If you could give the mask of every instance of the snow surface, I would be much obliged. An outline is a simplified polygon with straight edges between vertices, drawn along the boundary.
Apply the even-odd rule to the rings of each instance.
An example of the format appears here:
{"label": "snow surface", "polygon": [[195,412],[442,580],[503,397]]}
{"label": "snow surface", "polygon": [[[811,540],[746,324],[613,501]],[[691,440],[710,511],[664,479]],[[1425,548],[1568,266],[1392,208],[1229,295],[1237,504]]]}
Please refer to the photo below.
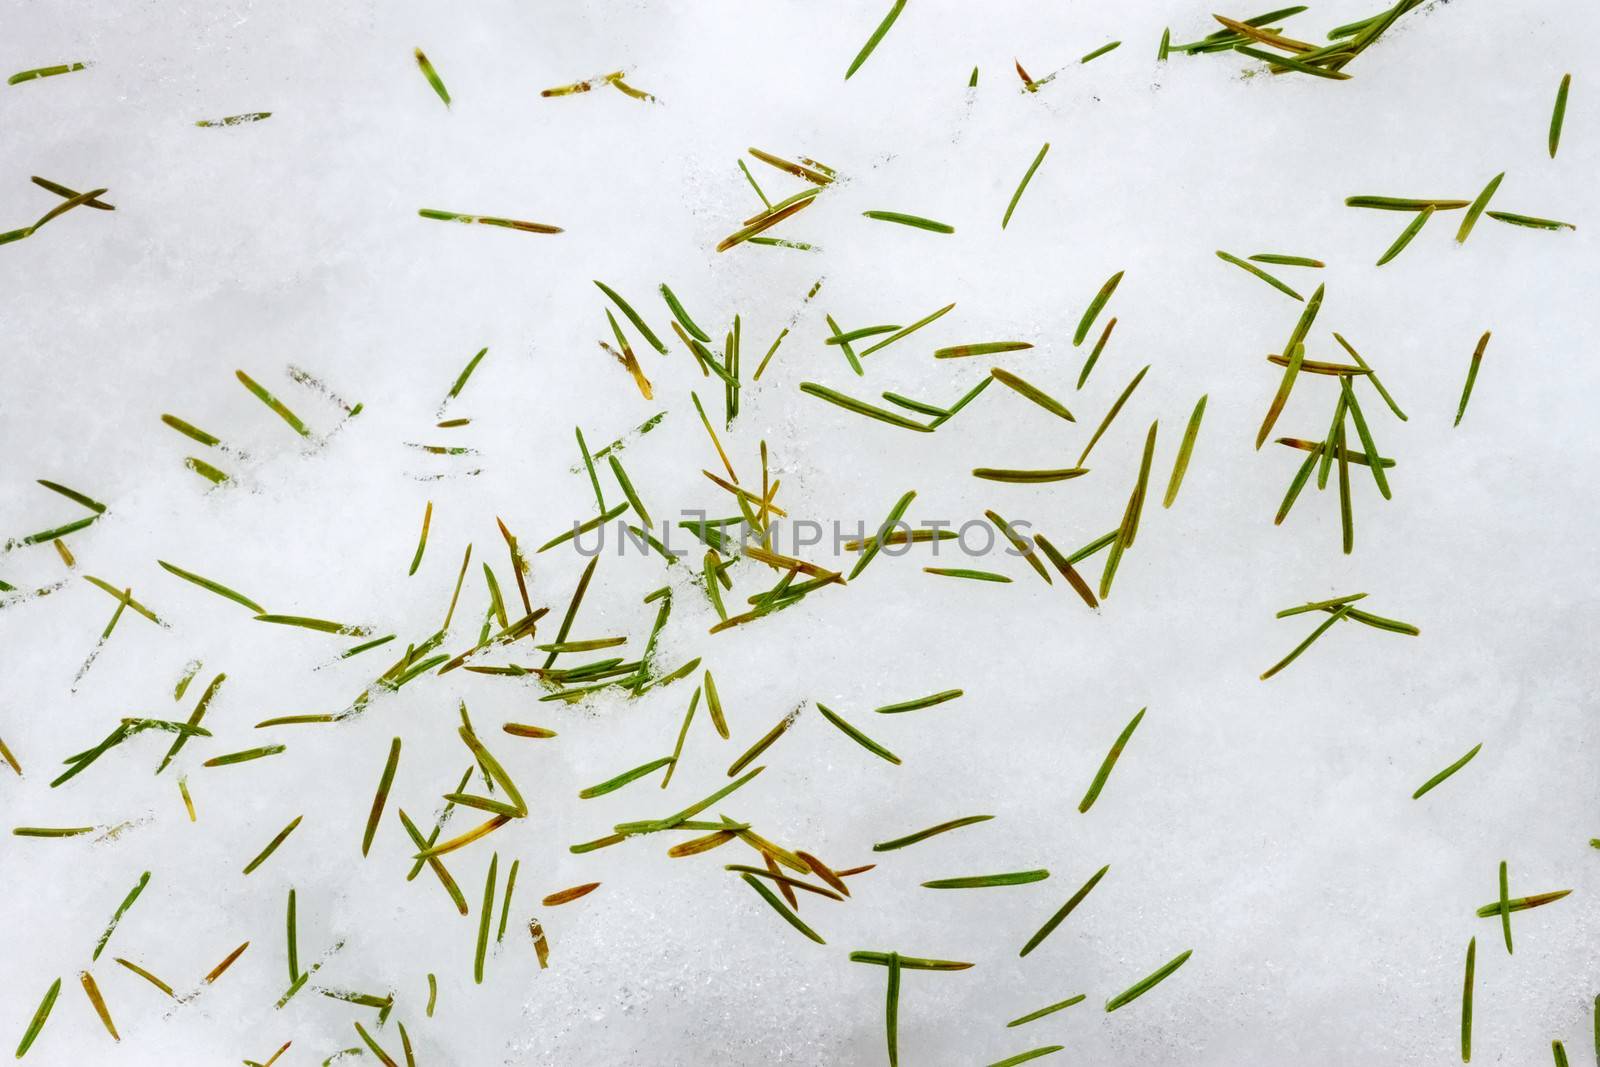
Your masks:
{"label": "snow surface", "polygon": [[[396,1056],[403,1021],[422,1064],[883,1063],[884,970],[847,961],[857,947],[975,961],[962,974],[906,973],[899,1010],[902,1063],[975,1064],[1059,1042],[1054,1064],[1455,1063],[1463,953],[1477,934],[1476,1063],[1544,1063],[1553,1037],[1580,1059],[1600,982],[1595,687],[1595,220],[1587,214],[1600,147],[1588,59],[1600,15],[1587,3],[1435,4],[1409,16],[1340,83],[1266,75],[1237,55],[1153,59],[1163,25],[1182,41],[1211,32],[1208,6],[915,2],[851,81],[840,78],[885,4],[213,4],[8,4],[7,70],[88,59],[90,70],[0,90],[4,226],[23,225],[57,201],[27,177],[109,190],[115,213],[79,209],[0,251],[0,534],[17,537],[82,514],[33,480],[54,478],[111,505],[97,526],[66,538],[83,572],[132,589],[171,629],[127,614],[74,694],[71,682],[115,605],[42,545],[0,556],[0,576],[19,587],[68,586],[0,610],[0,733],[27,773],[0,772],[9,825],[137,824],[111,841],[0,838],[7,911],[0,960],[0,1025],[19,1035],[53,977],[65,986],[29,1063],[204,1064],[261,1060],[292,1038],[281,1065],[322,1063],[375,1013],[305,991],[283,1010],[285,891],[297,889],[301,967],[343,941],[312,983],[398,996],[380,1040]],[[663,671],[698,655],[714,670],[734,735],[721,742],[699,711],[670,790],[648,779],[593,801],[575,792],[670,750],[695,682],[567,707],[526,681],[463,673],[420,679],[343,725],[251,729],[267,716],[339,710],[394,658],[394,646],[314,671],[353,642],[271,625],[158,569],[162,558],[240,588],[277,612],[372,622],[404,644],[436,629],[468,541],[515,598],[496,515],[531,549],[594,509],[572,426],[596,448],[664,409],[667,419],[622,455],[650,506],[729,511],[689,389],[721,411],[652,291],[665,280],[717,337],[741,314],[746,376],[781,328],[795,325],[723,440],[748,485],[764,438],[791,515],[872,525],[911,487],[914,519],[972,520],[991,507],[1073,549],[1117,524],[1151,419],[1161,434],[1142,532],[1099,614],[1009,557],[971,562],[1012,574],[1008,587],[931,577],[920,549],[758,623],[708,637],[715,614],[684,578],[657,659]],[[1299,456],[1251,446],[1299,305],[1215,258],[1216,250],[1312,254],[1328,269],[1271,268],[1302,291],[1328,285],[1308,354],[1342,359],[1328,331],[1350,338],[1412,418],[1403,424],[1362,393],[1395,488],[1388,504],[1355,469],[1356,552],[1341,555],[1336,497],[1309,489],[1282,528],[1270,521]],[[806,711],[749,786],[716,808],[840,868],[879,860],[845,905],[803,902],[826,947],[803,939],[721,865],[755,858],[744,846],[670,860],[664,834],[577,856],[567,846],[679,808],[720,786],[735,755],[802,700],[825,702],[904,758],[891,768]],[[528,798],[532,815],[447,859],[474,911],[462,919],[426,871],[413,883],[395,805],[427,824],[470,760],[456,736],[460,699]],[[824,160],[848,179],[773,232],[823,249],[712,248],[759,205],[734,161],[749,147]],[[1070,427],[996,385],[936,435],[908,434],[801,395],[799,381],[949,402],[994,366],[1021,373],[1075,410]],[[1559,235],[1482,221],[1463,247],[1443,212],[1394,263],[1373,268],[1407,217],[1343,207],[1351,193],[1470,197],[1505,169],[1494,207],[1577,222]],[[602,559],[573,636],[646,635],[665,567],[638,557]],[[228,674],[199,738],[158,778],[166,734],[137,737],[58,790],[51,769],[132,713],[182,719],[215,672]],[[1421,637],[1341,625],[1270,683],[1256,677],[1312,628],[1278,608],[1358,590]],[[594,342],[609,338],[594,277],[622,291],[670,343],[665,359],[633,338],[657,398],[648,402]],[[1066,466],[1135,370],[1153,367],[1076,482],[1034,488],[979,482],[971,466]],[[512,921],[479,986],[470,978],[479,894],[494,850],[521,863]],[[953,300],[956,311],[850,374],[822,323],[908,322]],[[1091,294],[1117,269],[1116,333],[1082,393],[1070,334]],[[103,924],[143,870],[153,877],[94,970],[123,1037],[113,1047],[75,981]],[[1571,898],[1515,917],[1516,955],[1474,908],[1495,898],[1501,858],[1515,895],[1571,887]],[[250,454],[209,457],[241,483],[216,492],[182,465],[198,447],[160,425],[179,414]],[[530,596],[558,619],[585,560],[566,549],[532,557]],[[180,1007],[110,961],[121,954],[186,989],[244,939],[252,946],[217,984]],[[1331,379],[1302,377],[1277,432],[1320,438],[1334,397]],[[1186,417],[1202,392],[1210,403],[1188,478],[1172,510],[1156,506]],[[539,220],[567,230],[547,237],[419,220],[422,206]],[[1021,888],[938,893],[922,880],[1037,866],[1053,877]],[[368,858],[358,846],[391,737],[405,740],[390,807]],[[1119,729],[1143,705],[1150,709],[1090,814],[1076,804]],[[250,372],[327,438],[301,442],[231,379]],[[542,100],[539,89],[622,68],[657,104],[606,91]],[[1062,928],[1025,960],[1016,949],[1102,864],[1112,870]],[[1138,1003],[1107,1015],[1103,1000],[1189,947],[1190,962]],[[1015,356],[934,362],[934,346],[1016,337],[1037,345]],[[995,820],[880,856],[870,844],[977,812]],[[487,599],[475,561],[447,651],[471,645]],[[1376,5],[1320,2],[1285,27],[1312,38]],[[490,352],[449,412],[472,425],[435,431],[437,405],[468,356]],[[1563,71],[1576,74],[1559,158],[1544,150],[1551,101]],[[954,223],[946,237],[861,218],[863,209],[905,210]],[[365,410],[354,420],[283,374],[300,365]],[[1494,332],[1466,418],[1450,428],[1471,350]],[[965,698],[902,717],[869,709],[951,686]],[[1005,233],[998,218],[1042,141],[1053,145]],[[202,768],[207,757],[276,741],[287,753],[234,767]],[[1477,760],[1420,801],[1413,789],[1481,740]],[[239,869],[293,816],[303,825],[249,878]],[[1082,991],[1085,1003],[1013,1031],[1005,1021]],[[426,50],[455,99],[443,108],[411,58]],[[550,937],[550,969],[539,971],[525,927],[536,914]],[[405,575],[427,500],[433,531],[418,575]],[[256,125],[200,130],[195,119],[270,110]],[[745,157],[773,200],[801,186]],[[602,888],[558,909],[538,897],[587,880]],[[429,457],[403,442],[469,444],[479,456]],[[506,720],[556,728],[552,742],[503,735]],[[205,664],[184,702],[171,691],[189,659]],[[1012,61],[1056,80],[1024,94]],[[735,600],[773,580],[746,564]],[[185,817],[177,776],[187,775],[199,821]],[[1084,66],[1076,58],[1112,38],[1124,46]]]}

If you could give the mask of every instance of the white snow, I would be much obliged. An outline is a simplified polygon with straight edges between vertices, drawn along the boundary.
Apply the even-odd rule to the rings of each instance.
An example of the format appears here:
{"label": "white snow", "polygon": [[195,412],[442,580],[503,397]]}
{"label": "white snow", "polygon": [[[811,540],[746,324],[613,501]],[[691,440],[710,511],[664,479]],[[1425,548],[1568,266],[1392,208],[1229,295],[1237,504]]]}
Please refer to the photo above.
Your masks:
{"label": "white snow", "polygon": [[[1238,55],[1154,58],[1163,25],[1184,41],[1212,31],[1207,5],[914,2],[850,82],[841,74],[888,4],[246,4],[199,5],[11,5],[5,70],[83,59],[89,70],[0,89],[0,229],[23,225],[58,202],[28,176],[108,191],[115,213],[77,209],[0,252],[0,537],[18,537],[84,514],[33,480],[59,480],[111,506],[98,525],[68,538],[75,574],[45,544],[0,555],[0,579],[62,591],[0,609],[0,733],[27,773],[0,772],[8,826],[133,825],[112,841],[1,838],[0,1036],[20,1034],[52,979],[64,989],[28,1063],[193,1064],[264,1060],[287,1039],[295,1067],[358,1044],[356,1018],[398,1057],[403,1021],[422,1064],[884,1063],[884,970],[847,961],[853,948],[975,961],[965,973],[906,972],[899,1007],[902,1063],[979,1064],[1058,1042],[1057,1064],[1454,1063],[1465,945],[1478,935],[1474,1054],[1480,1062],[1543,1063],[1551,1038],[1586,1056],[1600,909],[1595,715],[1595,223],[1588,210],[1600,146],[1587,58],[1600,18],[1590,5],[1434,3],[1408,16],[1339,83],[1268,75]],[[701,703],[670,790],[651,777],[592,801],[577,790],[670,751],[698,675],[634,700],[539,704],[533,682],[459,672],[420,678],[347,724],[252,729],[268,716],[338,711],[442,618],[466,543],[474,556],[446,652],[472,645],[487,602],[479,562],[517,599],[497,515],[529,552],[540,642],[552,640],[584,558],[532,549],[594,510],[572,426],[597,448],[667,409],[621,456],[650,508],[731,514],[690,390],[718,417],[722,391],[694,368],[654,290],[666,281],[717,340],[740,314],[746,380],[778,331],[800,316],[723,441],[748,486],[765,438],[791,516],[873,526],[912,487],[912,520],[1026,519],[1068,551],[1116,526],[1152,419],[1161,433],[1141,532],[1099,614],[1009,556],[968,562],[1011,574],[1011,586],[926,576],[927,548],[880,558],[855,582],[728,633],[684,576],[656,662],[664,672],[698,655],[715,672],[734,738],[718,740]],[[1387,504],[1355,467],[1356,552],[1342,555],[1336,494],[1308,488],[1283,527],[1270,522],[1299,454],[1251,446],[1300,305],[1214,257],[1217,250],[1316,255],[1328,269],[1268,268],[1304,293],[1327,283],[1308,356],[1341,360],[1331,329],[1354,343],[1411,417],[1402,424],[1361,387],[1395,493]],[[756,861],[743,845],[671,860],[667,833],[576,856],[568,846],[683,807],[726,783],[726,766],[792,707],[820,699],[903,758],[891,768],[806,709],[750,785],[714,808],[841,868],[877,861],[846,903],[801,902],[826,947],[804,940],[721,865]],[[397,805],[426,827],[471,760],[456,734],[459,700],[528,798],[531,816],[446,859],[473,911],[461,918],[427,870],[414,881]],[[823,249],[712,248],[760,206],[734,161],[750,147],[825,161],[847,179],[770,233]],[[1070,426],[997,385],[934,435],[898,431],[800,394],[799,381],[950,403],[993,367],[1013,369],[1073,408]],[[1394,263],[1372,266],[1409,217],[1344,207],[1351,193],[1469,198],[1504,169],[1494,208],[1573,221],[1577,232],[1544,233],[1482,219],[1464,247],[1442,211]],[[572,636],[628,635],[636,656],[655,616],[659,558],[601,559]],[[157,778],[169,734],[136,737],[57,790],[54,768],[132,714],[182,720],[217,672],[228,674],[197,739]],[[397,642],[319,670],[355,641],[271,625],[160,570],[160,558],[229,584],[278,612],[373,624]],[[1269,683],[1256,678],[1313,627],[1278,608],[1353,591],[1423,630],[1415,639],[1342,624]],[[595,341],[610,339],[596,277],[625,294],[669,345],[664,359],[628,330],[657,395],[647,402]],[[482,881],[490,852],[521,863],[511,921],[480,986],[470,980]],[[1152,369],[1076,481],[1034,488],[976,481],[970,467],[1067,467],[1116,395],[1145,363]],[[953,300],[955,311],[850,373],[823,324],[908,323]],[[1116,332],[1083,392],[1070,335],[1091,295],[1117,269]],[[76,982],[105,921],[143,870],[152,880],[93,968],[123,1039],[113,1047]],[[1515,956],[1474,908],[1495,899],[1501,858],[1514,896],[1570,887],[1571,898],[1514,917]],[[250,454],[208,456],[240,483],[215,491],[182,464],[200,448],[157,421],[170,411]],[[1275,432],[1320,439],[1335,395],[1331,378],[1303,376]],[[74,695],[70,684],[116,605],[80,574],[128,587],[171,628],[126,613]],[[122,955],[186,990],[243,940],[252,946],[219,982],[180,1007],[110,960]],[[1184,420],[1202,392],[1210,402],[1188,477],[1173,509],[1158,507]],[[301,968],[344,945],[285,1009],[284,896],[297,890]],[[925,879],[1038,867],[1052,878],[1018,888],[935,893]],[[388,812],[366,860],[359,843],[391,737],[405,740]],[[1150,709],[1089,815],[1076,806],[1117,731],[1140,706]],[[422,207],[552,222],[554,237],[422,220]],[[613,91],[542,100],[538,90],[622,68],[657,104]],[[232,380],[240,367],[326,437],[304,443]],[[1112,870],[1060,929],[1024,961],[1016,950],[1087,877]],[[1189,963],[1137,1003],[1107,1015],[1103,1001],[1188,947]],[[1283,24],[1309,39],[1378,7],[1340,0]],[[1023,354],[934,362],[933,347],[1001,338],[1033,341]],[[997,818],[895,853],[870,844],[978,812]],[[1564,71],[1575,78],[1559,157],[1544,149],[1552,98]],[[438,404],[469,356],[490,351],[448,413],[473,424],[438,431]],[[863,209],[910,211],[956,225],[946,237],[861,218]],[[397,996],[392,1020],[312,992],[318,986]],[[292,363],[365,408],[354,420],[283,373]],[[1471,351],[1494,331],[1465,419],[1451,427]],[[963,699],[898,717],[871,708],[954,686]],[[1005,232],[998,220],[1042,142],[1053,145]],[[1478,758],[1420,801],[1411,791],[1481,740]],[[205,758],[270,742],[283,756],[206,769]],[[1005,1021],[1082,991],[1085,1003],[1011,1031]],[[249,878],[240,868],[299,814],[304,824]],[[411,59],[424,48],[454,98],[446,110]],[[744,156],[773,201],[803,186]],[[423,567],[406,577],[425,502],[433,523]],[[271,110],[255,125],[200,130],[194,120]],[[602,888],[558,909],[538,898],[588,880]],[[732,604],[777,578],[745,564]],[[526,931],[537,914],[552,948],[541,972]],[[502,734],[507,720],[557,729],[546,742]],[[474,457],[431,457],[404,443],[471,445]],[[205,662],[183,702],[171,690],[191,658]],[[1056,79],[1024,94],[1012,62]],[[1115,38],[1123,47],[1082,67],[1076,58]],[[199,813],[190,824],[175,784],[183,774]]]}

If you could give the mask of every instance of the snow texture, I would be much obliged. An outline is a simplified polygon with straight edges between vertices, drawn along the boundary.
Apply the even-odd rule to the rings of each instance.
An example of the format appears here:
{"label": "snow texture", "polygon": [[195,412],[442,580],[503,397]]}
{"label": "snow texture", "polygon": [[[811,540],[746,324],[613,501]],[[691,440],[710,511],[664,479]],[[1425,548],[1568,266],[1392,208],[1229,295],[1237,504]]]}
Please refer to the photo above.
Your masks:
{"label": "snow texture", "polygon": [[[54,977],[64,989],[28,1063],[213,1064],[267,1059],[298,1067],[359,1044],[357,1019],[398,1059],[403,1021],[421,1065],[884,1063],[884,969],[848,962],[854,948],[975,961],[968,972],[904,974],[899,1016],[902,1063],[981,1064],[1049,1043],[1059,1064],[1455,1063],[1464,951],[1478,936],[1474,1063],[1545,1063],[1551,1038],[1586,1057],[1600,920],[1595,698],[1596,230],[1593,5],[1435,3],[1409,14],[1339,82],[1269,74],[1240,55],[1154,57],[1163,26],[1185,41],[1213,31],[1206,5],[913,2],[853,79],[841,75],[887,5],[774,3],[102,4],[9,4],[4,52],[11,70],[85,59],[88,70],[0,89],[2,221],[20,227],[58,202],[29,176],[107,192],[114,213],[78,208],[0,252],[0,535],[17,538],[88,514],[33,479],[61,481],[110,505],[100,522],[68,537],[74,571],[45,543],[0,556],[0,576],[21,590],[65,586],[0,608],[0,733],[26,773],[0,772],[7,826],[133,825],[109,840],[0,837],[6,902],[0,1026],[18,1037]],[[654,661],[662,673],[698,655],[714,671],[734,736],[718,739],[701,704],[669,790],[653,776],[591,801],[577,791],[670,751],[699,674],[642,696],[544,704],[534,680],[459,672],[420,678],[343,724],[252,728],[273,715],[337,712],[444,616],[466,543],[475,550],[446,652],[472,646],[487,605],[482,561],[520,614],[497,516],[521,539],[548,643],[586,560],[570,548],[532,550],[595,508],[572,428],[597,448],[666,410],[621,456],[650,508],[732,514],[689,391],[698,390],[745,485],[758,484],[761,440],[791,517],[873,526],[913,487],[912,520],[1024,519],[1068,551],[1117,526],[1152,419],[1161,429],[1140,535],[1099,612],[1007,555],[936,561],[1007,572],[1010,586],[932,577],[925,545],[755,623],[724,632],[683,564],[602,557],[572,637],[626,636],[636,657],[656,615],[642,596],[671,580],[677,595]],[[1327,285],[1307,356],[1342,361],[1336,329],[1378,370],[1409,422],[1358,386],[1395,490],[1390,502],[1354,467],[1355,552],[1342,554],[1336,490],[1308,488],[1282,527],[1271,520],[1301,454],[1252,441],[1282,372],[1272,365],[1303,306],[1216,258],[1215,250],[1315,255],[1327,268],[1268,267],[1304,294]],[[896,752],[903,766],[878,761],[807,706],[746,788],[712,808],[841,868],[877,861],[846,903],[801,902],[825,947],[800,936],[722,865],[760,861],[745,845],[672,860],[666,833],[575,856],[568,846],[677,810],[726,783],[727,764],[799,703],[821,701]],[[426,828],[472,759],[457,735],[459,701],[528,799],[530,815],[446,859],[473,911],[462,918],[427,870],[413,882],[398,806]],[[950,403],[994,366],[1020,373],[1074,410],[1069,425],[997,384],[934,435],[874,423],[799,392],[799,382]],[[1373,265],[1410,216],[1344,207],[1348,194],[1469,198],[1504,169],[1494,208],[1576,222],[1558,234],[1481,221],[1463,246],[1443,211],[1391,265]],[[743,156],[773,201],[805,187],[745,151],[824,160],[845,179],[770,233],[821,248],[713,247],[761,206],[734,161]],[[732,429],[654,291],[664,280],[717,340],[740,315],[745,389]],[[170,734],[140,734],[58,789],[53,769],[131,714],[184,720],[211,677],[226,672],[199,737],[156,776]],[[160,558],[231,585],[277,612],[372,624],[397,642],[341,662],[352,640],[266,623],[158,568]],[[1317,621],[1277,609],[1357,591],[1419,638],[1341,623],[1278,677],[1257,679]],[[663,358],[622,321],[656,396],[648,402],[596,341],[611,340],[595,278],[621,291],[668,344]],[[1075,481],[1032,487],[978,481],[971,467],[1068,467],[1113,399],[1146,363],[1152,368]],[[505,940],[471,980],[479,900],[491,851],[521,867]],[[954,312],[850,372],[824,325],[906,324],[954,300]],[[1116,331],[1083,390],[1071,334],[1091,295],[1117,270]],[[1321,439],[1338,389],[1331,378],[1303,374],[1274,434]],[[1502,858],[1515,896],[1570,887],[1570,898],[1514,918],[1515,956],[1474,908],[1496,899]],[[116,605],[82,574],[131,590],[170,626],[127,613],[73,692],[73,679]],[[243,940],[251,946],[225,976],[182,1005],[110,961],[127,957],[185,991]],[[297,890],[301,969],[344,944],[287,1007],[283,907]],[[1183,424],[1201,393],[1209,405],[1182,495],[1159,507]],[[937,893],[924,880],[1041,867],[1050,880],[1013,888]],[[564,226],[559,236],[426,221],[419,207],[506,216]],[[371,855],[359,843],[391,738],[404,752]],[[1060,929],[1024,960],[1019,947],[1091,873],[1111,871]],[[1090,813],[1077,803],[1123,724],[1150,708]],[[1313,40],[1376,5],[1319,2],[1284,30]],[[302,440],[233,380],[240,367],[307,419],[316,437]],[[1136,1003],[1108,1015],[1104,1001],[1186,948],[1188,964]],[[655,103],[610,90],[542,99],[539,90],[619,69]],[[996,818],[893,853],[870,845],[970,813]],[[934,347],[1008,338],[1035,344],[1015,355],[934,361]],[[1563,72],[1576,75],[1559,156],[1544,147],[1552,100]],[[151,882],[92,967],[93,941],[143,870]],[[92,969],[123,1038],[113,1046],[75,978]],[[167,411],[219,435],[234,451],[205,450],[157,421]],[[871,708],[956,686],[964,698],[898,717]],[[950,237],[862,218],[878,208],[951,222]],[[1451,428],[1472,349],[1493,330],[1466,417]],[[317,988],[396,996],[388,1023]],[[999,217],[1044,141],[1052,146],[1006,231]],[[778,575],[746,562],[728,599],[740,606]],[[1419,801],[1415,787],[1480,741],[1478,758]],[[285,375],[292,363],[363,409],[357,417]],[[1011,1031],[1005,1021],[1081,991],[1085,1003]],[[295,815],[303,825],[248,878],[243,865]],[[470,355],[482,362],[437,429],[440,401]],[[273,742],[284,754],[219,768],[205,759]],[[445,108],[412,60],[420,45],[453,95]],[[216,489],[183,465],[201,455],[236,478]],[[406,575],[426,501],[433,525],[419,572]],[[540,897],[591,880],[599,891],[552,909]],[[257,110],[272,118],[226,129],[194,122]],[[537,915],[551,944],[541,971],[526,930]],[[502,734],[505,721],[556,729],[542,742]],[[758,383],[749,374],[783,327],[791,330]],[[1012,61],[1056,78],[1024,93]],[[182,702],[171,693],[189,660],[204,663]],[[471,446],[474,456],[433,456],[406,443]]]}

